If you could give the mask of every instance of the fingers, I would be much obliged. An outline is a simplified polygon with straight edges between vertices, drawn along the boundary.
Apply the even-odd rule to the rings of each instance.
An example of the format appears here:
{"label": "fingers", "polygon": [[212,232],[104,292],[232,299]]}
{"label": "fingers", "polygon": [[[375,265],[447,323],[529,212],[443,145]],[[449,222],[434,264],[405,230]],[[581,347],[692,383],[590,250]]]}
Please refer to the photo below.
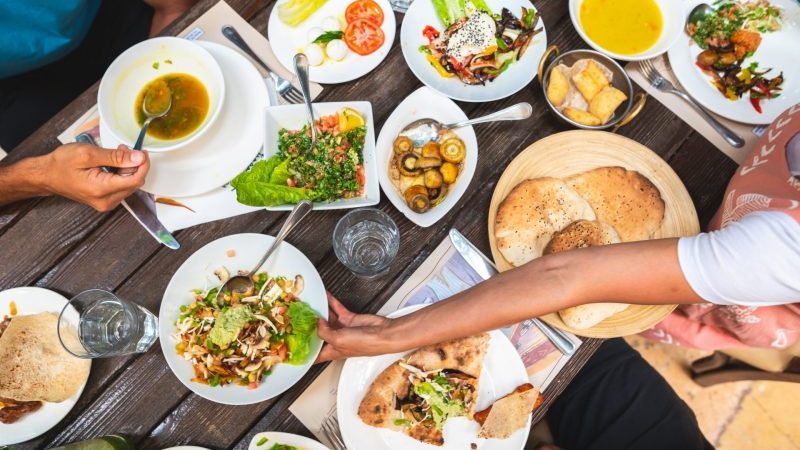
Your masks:
{"label": "fingers", "polygon": [[347,326],[352,320],[355,314],[349,310],[334,296],[330,292],[326,291],[329,307],[338,318],[339,322]]}
{"label": "fingers", "polygon": [[322,363],[335,360],[344,358],[344,355],[336,349],[330,344],[325,344],[321,350],[319,354],[314,363],[315,364]]}
{"label": "fingers", "polygon": [[104,172],[99,168],[90,169],[93,175],[89,177],[91,185],[91,198],[88,204],[100,212],[109,211],[114,208],[122,201],[138,189],[143,185],[150,166],[149,158],[146,153],[140,152],[144,157],[144,162],[139,166],[137,171],[129,175],[122,175]]}
{"label": "fingers", "polygon": [[117,148],[112,150],[88,145],[82,146],[81,150],[84,164],[88,167],[102,167],[104,166],[118,168],[138,168],[148,160],[147,153],[139,150],[133,150],[124,145],[120,144]]}

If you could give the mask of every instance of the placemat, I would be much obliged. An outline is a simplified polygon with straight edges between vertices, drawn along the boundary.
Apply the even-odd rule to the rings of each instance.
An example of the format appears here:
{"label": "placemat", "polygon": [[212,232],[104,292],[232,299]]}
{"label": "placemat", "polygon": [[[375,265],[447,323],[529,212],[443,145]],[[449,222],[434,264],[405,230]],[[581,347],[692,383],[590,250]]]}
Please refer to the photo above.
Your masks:
{"label": "placemat", "polygon": [[[625,66],[625,72],[651,96],[659,101],[690,126],[701,134],[726,155],[739,164],[754,148],[758,139],[767,128],[763,126],[757,126],[735,122],[717,115],[710,111],[717,119],[745,140],[745,145],[741,148],[736,148],[727,143],[690,105],[676,95],[662,92],[651,86],[641,71],[639,63],[631,62]],[[681,87],[670,66],[667,55],[662,55],[652,60],[653,64],[660,73],[677,87]]]}
{"label": "placemat", "polygon": [[[431,254],[383,306],[377,314],[387,315],[396,310],[407,306],[436,303],[480,283],[482,279],[457,252],[449,238],[445,238]],[[544,391],[571,358],[560,353],[553,345],[536,327],[530,320],[502,330],[509,338],[519,353],[527,369],[530,382]],[[343,366],[343,361],[335,361],[329,365],[295,401],[288,409],[321,441],[333,448],[321,431],[322,424],[330,417],[336,415],[336,398],[340,374]],[[576,336],[566,333],[570,340],[580,347],[581,341]]]}
{"label": "placemat", "polygon": [[[157,204],[156,211],[157,215],[166,228],[173,231],[262,209],[243,205],[237,202],[235,192],[226,184],[222,187],[198,196],[168,199],[156,197]],[[231,8],[224,0],[220,1],[180,33],[179,36],[190,40],[202,40],[222,44],[243,54],[235,45],[222,35],[221,30],[224,25],[233,25],[258,56],[262,58],[274,72],[298,85],[292,72],[282,66],[274,55],[267,39]],[[74,142],[77,136],[85,131],[92,136],[98,145],[102,145],[99,134],[99,120],[97,107],[93,106],[75,122],[57,137],[64,144]],[[323,87],[313,82],[310,87],[313,98],[321,93]],[[265,75],[261,67],[254,63],[261,74]],[[264,156],[260,151],[255,160],[259,160]],[[279,103],[284,103],[284,99],[278,98]]]}

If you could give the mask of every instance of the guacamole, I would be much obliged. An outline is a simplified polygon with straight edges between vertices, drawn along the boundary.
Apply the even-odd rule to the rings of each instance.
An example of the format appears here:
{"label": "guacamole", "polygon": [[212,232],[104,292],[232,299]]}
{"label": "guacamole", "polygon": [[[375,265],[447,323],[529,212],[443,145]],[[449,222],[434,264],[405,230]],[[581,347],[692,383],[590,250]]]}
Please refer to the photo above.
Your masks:
{"label": "guacamole", "polygon": [[237,305],[224,310],[220,313],[208,335],[208,340],[212,343],[222,348],[227,347],[231,342],[235,341],[242,329],[251,321],[255,320],[255,317],[248,306],[244,305]]}

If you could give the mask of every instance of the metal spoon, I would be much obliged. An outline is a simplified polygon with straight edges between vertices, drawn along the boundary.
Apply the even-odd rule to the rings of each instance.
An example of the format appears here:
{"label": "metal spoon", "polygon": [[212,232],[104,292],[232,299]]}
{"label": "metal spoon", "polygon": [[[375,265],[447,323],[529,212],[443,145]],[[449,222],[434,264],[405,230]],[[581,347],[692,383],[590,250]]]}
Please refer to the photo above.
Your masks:
{"label": "metal spoon", "polygon": [[252,278],[265,263],[283,241],[288,234],[313,208],[313,204],[307,200],[301,200],[293,209],[285,221],[272,244],[262,258],[250,272],[245,275],[239,275],[229,278],[219,290],[214,300],[217,301],[224,292],[229,291],[242,294],[254,288],[254,282]]}
{"label": "metal spoon", "polygon": [[312,138],[311,147],[313,148],[316,141],[315,121],[309,84],[308,66],[308,60],[305,54],[301,53],[297,53],[293,59],[294,69],[300,85],[309,118]]}
{"label": "metal spoon", "polygon": [[442,124],[441,122],[431,118],[426,118],[417,120],[405,126],[399,134],[410,138],[417,147],[421,146],[428,142],[437,141],[441,135],[446,131],[481,123],[512,120],[521,120],[530,117],[532,112],[532,108],[530,104],[526,102],[522,102],[502,110],[477,118],[449,124]]}
{"label": "metal spoon", "polygon": [[147,104],[148,106],[148,97],[146,94],[142,104],[142,110],[146,117],[134,147],[135,150],[141,150],[146,132],[151,122],[155,119],[163,117],[169,113],[173,105],[173,99],[171,91],[169,94],[169,101],[165,109],[158,111],[148,111]]}
{"label": "metal spoon", "polygon": [[714,8],[708,4],[702,3],[694,7],[686,19],[686,23],[685,27],[688,33],[688,26],[691,24],[695,25],[699,22],[705,19],[706,16],[715,12]]}

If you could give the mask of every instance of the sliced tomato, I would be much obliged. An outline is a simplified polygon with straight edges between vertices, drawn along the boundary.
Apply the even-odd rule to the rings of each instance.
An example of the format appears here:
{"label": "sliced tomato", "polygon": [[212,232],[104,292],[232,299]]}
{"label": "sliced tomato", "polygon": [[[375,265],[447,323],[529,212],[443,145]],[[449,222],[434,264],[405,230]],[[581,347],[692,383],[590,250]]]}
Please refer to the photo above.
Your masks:
{"label": "sliced tomato", "polygon": [[384,21],[384,13],[381,7],[373,0],[356,0],[348,5],[345,14],[345,19],[348,24],[360,19],[368,20],[378,26],[382,25]]}
{"label": "sliced tomato", "polygon": [[344,40],[346,44],[351,50],[360,55],[367,55],[373,53],[383,45],[385,38],[384,34],[380,27],[368,20],[364,19],[359,19],[348,24],[344,34]]}

